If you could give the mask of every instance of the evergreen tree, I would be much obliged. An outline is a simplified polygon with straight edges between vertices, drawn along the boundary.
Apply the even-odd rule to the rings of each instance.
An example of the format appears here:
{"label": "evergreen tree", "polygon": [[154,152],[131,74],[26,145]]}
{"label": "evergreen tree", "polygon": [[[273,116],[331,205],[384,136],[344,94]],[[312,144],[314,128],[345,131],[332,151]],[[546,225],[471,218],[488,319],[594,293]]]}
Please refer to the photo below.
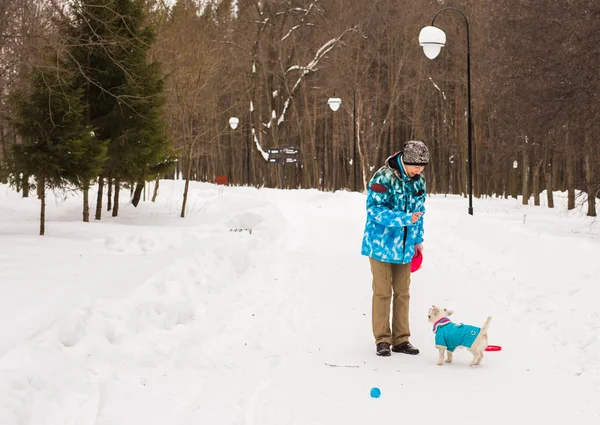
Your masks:
{"label": "evergreen tree", "polygon": [[41,203],[40,216],[40,236],[45,234],[45,195],[46,189],[64,188],[73,182],[83,181],[86,171],[87,155],[96,148],[90,148],[95,142],[92,130],[84,125],[84,105],[82,101],[83,90],[74,88],[74,74],[59,59],[46,66],[32,69],[28,77],[30,89],[28,93],[22,92],[12,94],[11,103],[15,109],[13,124],[22,140],[21,144],[13,145],[12,149],[15,171],[19,174],[34,176],[37,183],[37,191]]}
{"label": "evergreen tree", "polygon": [[[164,134],[160,116],[163,100],[161,96],[163,85],[158,64],[149,62],[149,53],[155,36],[153,30],[147,23],[144,0],[77,0],[73,6],[75,25],[73,31],[76,40],[73,44],[72,57],[82,71],[80,79],[86,88],[86,98],[89,105],[88,121],[98,129],[98,137],[109,142],[108,157],[99,180],[101,184],[105,176],[115,180],[115,199],[113,207],[113,216],[118,215],[120,182],[138,183],[132,203],[137,206],[145,180],[153,179],[167,170],[174,163],[170,158],[170,145]],[[102,198],[102,186],[100,185],[98,196],[98,207]],[[95,218],[100,219],[99,207]]]}
{"label": "evergreen tree", "polygon": [[134,0],[124,3],[123,15],[127,17],[119,31],[123,38],[130,37],[129,42],[123,56],[123,65],[128,71],[123,89],[123,97],[128,100],[122,107],[113,111],[117,119],[123,123],[123,131],[111,146],[115,158],[119,159],[113,163],[117,174],[122,179],[136,185],[132,200],[134,206],[138,205],[145,182],[165,173],[175,163],[171,158],[170,145],[166,137],[161,111],[164,101],[163,91],[164,83],[161,77],[159,63],[149,61],[150,49],[155,40],[155,31],[146,22],[142,0]]}

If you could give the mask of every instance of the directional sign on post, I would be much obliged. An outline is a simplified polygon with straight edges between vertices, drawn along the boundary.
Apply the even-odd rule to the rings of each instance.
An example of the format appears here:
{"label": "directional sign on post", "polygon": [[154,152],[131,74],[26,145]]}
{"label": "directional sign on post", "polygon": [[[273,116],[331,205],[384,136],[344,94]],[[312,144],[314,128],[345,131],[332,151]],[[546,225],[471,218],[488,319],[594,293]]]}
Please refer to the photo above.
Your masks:
{"label": "directional sign on post", "polygon": [[268,162],[273,163],[279,163],[281,168],[281,188],[283,189],[285,186],[284,178],[285,179],[284,167],[286,163],[298,163],[298,148],[294,147],[282,147],[280,148],[273,148],[267,149],[268,155]]}
{"label": "directional sign on post", "polygon": [[298,153],[298,149],[294,147],[283,147],[281,148],[273,148],[267,149],[268,155],[268,161],[274,163],[293,163],[297,162]]}

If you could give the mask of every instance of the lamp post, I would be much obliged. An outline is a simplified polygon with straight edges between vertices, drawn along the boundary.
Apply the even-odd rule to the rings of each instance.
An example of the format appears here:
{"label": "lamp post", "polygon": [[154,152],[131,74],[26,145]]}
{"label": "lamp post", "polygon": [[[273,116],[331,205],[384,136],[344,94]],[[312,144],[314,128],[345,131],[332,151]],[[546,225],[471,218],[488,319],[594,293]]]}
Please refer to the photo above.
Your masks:
{"label": "lamp post", "polygon": [[[229,120],[229,125],[232,130],[236,129],[239,123],[239,119],[236,117],[231,117]],[[229,158],[230,164],[231,165],[232,155],[233,157],[231,150],[233,146],[232,140],[233,136],[233,133],[234,132],[230,133],[230,143]],[[229,168],[228,175],[232,172],[231,166]],[[231,184],[231,176],[230,174],[228,179]]]}
{"label": "lamp post", "polygon": [[[245,158],[246,166],[246,185],[249,186],[249,151],[248,140],[246,137],[246,160]],[[231,117],[229,120],[229,124],[231,129],[235,131],[238,126],[239,122],[239,118],[235,117]]]}
{"label": "lamp post", "polygon": [[[356,119],[356,92],[353,86],[349,86],[353,92],[353,190],[356,191],[357,189],[357,170],[356,166],[357,164],[356,160],[357,150]],[[333,97],[328,99],[328,104],[332,111],[337,111],[341,105],[342,99],[335,96],[335,88],[334,90]]]}
{"label": "lamp post", "polygon": [[440,10],[433,15],[431,25],[421,29],[419,36],[419,43],[423,48],[424,54],[431,60],[435,59],[439,54],[441,49],[446,43],[446,35],[442,30],[434,26],[435,19],[440,13],[448,10],[458,12],[464,19],[466,26],[467,56],[467,83],[468,107],[467,111],[468,127],[468,181],[469,203],[468,213],[473,216],[472,195],[473,186],[472,179],[472,124],[471,101],[471,82],[470,59],[470,44],[468,20],[463,12],[456,8],[449,7]]}

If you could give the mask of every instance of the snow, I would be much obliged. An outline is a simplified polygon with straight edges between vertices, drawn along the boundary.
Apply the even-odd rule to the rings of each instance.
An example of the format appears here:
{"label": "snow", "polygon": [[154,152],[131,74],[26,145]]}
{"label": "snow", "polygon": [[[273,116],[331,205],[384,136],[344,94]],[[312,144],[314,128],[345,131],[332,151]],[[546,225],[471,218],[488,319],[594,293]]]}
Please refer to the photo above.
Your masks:
{"label": "snow", "polygon": [[444,91],[441,90],[439,86],[435,83],[431,77],[429,77],[429,79],[433,85],[442,95],[445,101],[446,100],[447,100],[446,96]]}
{"label": "snow", "polygon": [[[37,236],[39,204],[35,196],[24,199],[4,185],[0,186],[0,425],[45,424],[104,425],[279,424],[368,424],[386,417],[395,422],[430,423],[441,418],[446,424],[565,423],[597,423],[600,418],[600,322],[599,318],[600,226],[582,210],[566,211],[566,193],[555,193],[557,208],[522,206],[520,200],[474,199],[474,216],[468,215],[465,197],[434,195],[427,200],[424,264],[411,278],[411,341],[422,350],[419,356],[394,354],[389,359],[375,356],[370,324],[371,287],[368,260],[359,254],[365,215],[363,193],[221,187],[206,183],[191,183],[186,219],[179,217],[184,182],[161,181],[157,202],[142,201],[136,210],[128,201],[124,190],[119,218],[104,211],[103,220],[81,223],[81,197],[48,197],[46,236]],[[457,350],[453,365],[436,366],[437,354],[426,314],[431,303],[454,309],[453,321],[479,325],[491,314],[490,344],[502,345],[503,351],[487,353],[480,368],[469,368],[470,353]],[[381,398],[370,398],[371,387],[381,388]]]}
{"label": "snow", "polygon": [[278,127],[281,123],[283,123],[285,118],[285,114],[289,106],[290,102],[290,98],[289,98],[285,101],[282,113],[278,119],[277,123]]}
{"label": "snow", "polygon": [[268,161],[269,153],[262,148],[262,147],[256,131],[254,127],[252,127],[251,131],[254,141],[254,143],[257,149],[262,156],[265,161]]}
{"label": "snow", "polygon": [[286,35],[281,38],[281,41],[285,41],[292,33],[295,30],[301,27],[301,25],[296,25],[291,28],[290,29],[286,34]]}
{"label": "snow", "polygon": [[290,66],[285,72],[285,74],[289,73],[290,71],[297,70],[304,70],[307,68],[297,65],[292,65],[294,66]]}

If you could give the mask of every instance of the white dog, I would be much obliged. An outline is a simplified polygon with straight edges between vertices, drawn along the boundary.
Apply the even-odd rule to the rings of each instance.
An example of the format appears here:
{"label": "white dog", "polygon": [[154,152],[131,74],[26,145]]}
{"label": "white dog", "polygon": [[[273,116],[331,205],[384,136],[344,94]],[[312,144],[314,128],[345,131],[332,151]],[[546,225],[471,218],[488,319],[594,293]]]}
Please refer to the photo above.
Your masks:
{"label": "white dog", "polygon": [[482,328],[469,325],[459,324],[452,323],[448,317],[454,312],[441,307],[433,306],[429,309],[428,316],[429,322],[433,323],[433,331],[435,334],[435,344],[439,351],[439,360],[436,365],[443,365],[444,361],[444,352],[448,351],[446,362],[451,364],[453,352],[456,348],[467,348],[474,356],[469,365],[474,366],[479,365],[484,355],[483,353],[488,344],[488,327],[492,317],[487,318]]}

